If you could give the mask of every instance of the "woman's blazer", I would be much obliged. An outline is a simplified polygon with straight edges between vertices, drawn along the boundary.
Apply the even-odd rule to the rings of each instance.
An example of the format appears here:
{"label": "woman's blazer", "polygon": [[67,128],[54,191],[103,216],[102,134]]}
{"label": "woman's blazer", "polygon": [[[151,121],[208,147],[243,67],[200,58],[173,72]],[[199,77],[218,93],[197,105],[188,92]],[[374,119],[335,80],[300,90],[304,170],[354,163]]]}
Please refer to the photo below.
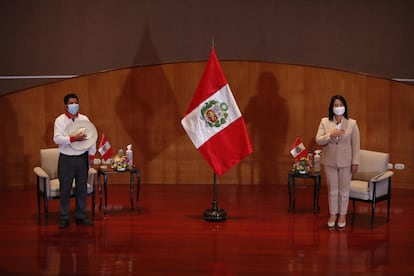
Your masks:
{"label": "woman's blazer", "polygon": [[321,120],[315,139],[316,143],[323,146],[321,161],[321,164],[328,166],[345,167],[349,167],[352,165],[359,165],[360,137],[359,129],[356,120],[343,118],[341,129],[345,131],[344,135],[337,138],[330,138],[330,132],[336,128],[336,124],[334,120],[329,120],[328,116],[321,119]]}

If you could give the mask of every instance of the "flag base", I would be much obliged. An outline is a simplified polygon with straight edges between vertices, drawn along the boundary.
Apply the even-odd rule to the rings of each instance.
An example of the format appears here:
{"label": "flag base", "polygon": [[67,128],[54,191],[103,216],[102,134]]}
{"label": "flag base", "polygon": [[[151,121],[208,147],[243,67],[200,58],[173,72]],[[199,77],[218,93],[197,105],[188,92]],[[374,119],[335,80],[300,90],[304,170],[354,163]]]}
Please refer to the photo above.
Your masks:
{"label": "flag base", "polygon": [[220,208],[214,207],[213,208],[207,209],[205,210],[203,214],[204,218],[205,221],[212,222],[222,222],[226,220],[227,216],[227,214],[225,210]]}

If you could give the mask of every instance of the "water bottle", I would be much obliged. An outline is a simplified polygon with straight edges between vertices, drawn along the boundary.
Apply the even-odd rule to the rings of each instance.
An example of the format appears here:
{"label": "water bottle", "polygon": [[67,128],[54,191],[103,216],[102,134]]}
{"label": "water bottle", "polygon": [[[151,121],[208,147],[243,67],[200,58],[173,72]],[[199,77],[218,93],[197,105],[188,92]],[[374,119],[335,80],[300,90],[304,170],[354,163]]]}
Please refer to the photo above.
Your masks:
{"label": "water bottle", "polygon": [[313,161],[313,157],[312,153],[309,152],[307,156],[308,160],[308,171],[313,171],[313,165],[314,165]]}
{"label": "water bottle", "polygon": [[314,170],[315,172],[319,172],[321,168],[320,163],[321,154],[321,150],[315,150],[314,161]]}
{"label": "water bottle", "polygon": [[127,145],[126,155],[128,164],[128,167],[132,167],[133,165],[133,157],[132,144],[128,144],[130,145]]}

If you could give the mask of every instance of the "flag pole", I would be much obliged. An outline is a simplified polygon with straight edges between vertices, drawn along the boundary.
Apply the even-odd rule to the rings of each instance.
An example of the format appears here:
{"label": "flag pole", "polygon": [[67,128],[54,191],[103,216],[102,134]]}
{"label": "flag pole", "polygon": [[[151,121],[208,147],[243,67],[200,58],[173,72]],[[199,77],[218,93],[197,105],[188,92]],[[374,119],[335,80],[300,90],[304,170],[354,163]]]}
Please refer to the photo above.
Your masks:
{"label": "flag pole", "polygon": [[209,222],[221,222],[226,220],[227,215],[225,210],[220,208],[218,208],[217,199],[217,192],[216,175],[217,174],[213,173],[213,179],[214,183],[213,194],[212,208],[204,210],[204,219]]}

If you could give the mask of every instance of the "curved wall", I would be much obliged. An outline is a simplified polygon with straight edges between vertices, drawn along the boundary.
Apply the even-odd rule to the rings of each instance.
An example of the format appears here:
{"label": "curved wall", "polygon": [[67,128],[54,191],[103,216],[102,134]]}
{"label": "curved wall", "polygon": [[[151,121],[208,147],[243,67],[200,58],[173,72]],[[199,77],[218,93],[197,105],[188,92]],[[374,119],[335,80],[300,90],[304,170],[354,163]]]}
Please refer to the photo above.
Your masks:
{"label": "curved wall", "polygon": [[[39,165],[39,149],[47,147],[55,147],[52,139],[54,119],[63,111],[63,96],[71,90],[79,95],[81,112],[87,114],[97,127],[100,136],[104,132],[114,148],[125,147],[129,142],[133,144],[136,164],[142,169],[143,184],[189,184],[212,183],[212,171],[191,143],[181,126],[180,121],[192,97],[204,69],[205,62],[191,62],[151,66],[143,66],[88,75],[0,96],[0,115],[3,120],[0,135],[0,186],[17,185],[35,185],[33,167]],[[365,75],[307,66],[242,61],[236,62],[222,61],[221,65],[246,122],[255,152],[217,180],[219,184],[237,183],[251,185],[286,185],[286,172],[291,168],[292,160],[289,151],[296,136],[300,134],[309,150],[317,149],[314,138],[321,117],[326,116],[330,97],[337,93],[344,95],[348,102],[350,117],[357,119],[361,134],[361,148],[390,152],[392,163],[405,163],[406,170],[396,171],[392,181],[396,187],[410,187],[414,161],[414,111],[414,86]],[[111,179],[111,183],[127,183],[125,178]]]}
{"label": "curved wall", "polygon": [[307,65],[338,69],[391,78],[414,78],[414,37],[412,33],[414,26],[414,2],[402,0],[331,1],[273,0],[252,1],[248,0],[207,1],[201,0],[190,1],[184,0],[166,1],[162,0],[84,1],[63,0],[25,1],[2,1],[0,13],[1,38],[0,49],[3,58],[0,67],[0,76],[29,76],[28,79],[0,79],[0,94],[17,91],[56,80],[50,77],[59,76],[81,75],[135,66],[207,60],[213,39],[220,61],[255,61]]}

